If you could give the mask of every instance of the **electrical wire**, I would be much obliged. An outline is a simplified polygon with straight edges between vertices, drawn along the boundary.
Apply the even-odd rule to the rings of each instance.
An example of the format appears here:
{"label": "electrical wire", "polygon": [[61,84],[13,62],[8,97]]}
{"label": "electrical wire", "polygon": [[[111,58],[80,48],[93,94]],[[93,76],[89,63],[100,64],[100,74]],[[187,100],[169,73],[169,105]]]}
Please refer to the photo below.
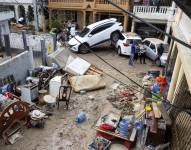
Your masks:
{"label": "electrical wire", "polygon": [[171,35],[165,32],[159,28],[155,26],[141,18],[138,17],[126,9],[123,9],[123,8],[119,6],[115,3],[110,0],[107,0],[108,2],[114,6],[127,14],[136,19],[137,19],[143,23],[158,31],[164,35],[165,35],[179,43],[189,48],[190,49],[191,49],[191,45],[190,45],[179,39],[174,36]]}

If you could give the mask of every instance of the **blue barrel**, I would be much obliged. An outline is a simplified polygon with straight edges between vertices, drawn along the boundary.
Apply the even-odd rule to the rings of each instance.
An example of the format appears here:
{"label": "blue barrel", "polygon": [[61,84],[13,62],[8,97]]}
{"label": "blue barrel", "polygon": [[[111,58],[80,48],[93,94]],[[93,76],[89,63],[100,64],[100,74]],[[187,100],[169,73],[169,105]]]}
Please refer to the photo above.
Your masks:
{"label": "blue barrel", "polygon": [[123,136],[127,136],[128,134],[128,126],[129,124],[127,120],[123,119],[119,122],[118,130],[120,135]]}

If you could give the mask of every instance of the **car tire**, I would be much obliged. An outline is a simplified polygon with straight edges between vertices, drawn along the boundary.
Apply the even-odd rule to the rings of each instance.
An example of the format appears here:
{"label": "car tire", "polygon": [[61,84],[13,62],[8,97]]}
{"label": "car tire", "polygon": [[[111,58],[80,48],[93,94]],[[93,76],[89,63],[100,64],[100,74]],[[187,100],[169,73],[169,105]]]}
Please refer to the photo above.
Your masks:
{"label": "car tire", "polygon": [[117,49],[118,55],[121,55],[121,48],[120,45]]}
{"label": "car tire", "polygon": [[87,54],[89,51],[89,45],[87,44],[81,44],[79,47],[79,52],[82,54]]}
{"label": "car tire", "polygon": [[155,62],[155,63],[159,68],[161,66],[161,62],[160,59],[157,59]]}
{"label": "car tire", "polygon": [[116,31],[112,33],[110,37],[112,44],[114,44],[119,40],[120,36],[119,32],[117,31]]}

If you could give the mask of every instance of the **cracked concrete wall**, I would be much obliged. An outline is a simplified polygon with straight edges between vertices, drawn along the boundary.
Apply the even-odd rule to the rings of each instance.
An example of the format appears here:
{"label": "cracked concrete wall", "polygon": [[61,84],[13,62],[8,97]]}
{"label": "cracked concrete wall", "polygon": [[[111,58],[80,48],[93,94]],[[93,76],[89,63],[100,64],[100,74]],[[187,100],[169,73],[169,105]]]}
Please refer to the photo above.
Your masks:
{"label": "cracked concrete wall", "polygon": [[26,51],[16,56],[11,58],[11,59],[5,61],[0,64],[0,78],[3,78],[9,75],[13,74],[16,81],[19,82],[24,83],[26,78],[28,75],[28,70],[34,68],[34,64],[33,55],[32,51]]}

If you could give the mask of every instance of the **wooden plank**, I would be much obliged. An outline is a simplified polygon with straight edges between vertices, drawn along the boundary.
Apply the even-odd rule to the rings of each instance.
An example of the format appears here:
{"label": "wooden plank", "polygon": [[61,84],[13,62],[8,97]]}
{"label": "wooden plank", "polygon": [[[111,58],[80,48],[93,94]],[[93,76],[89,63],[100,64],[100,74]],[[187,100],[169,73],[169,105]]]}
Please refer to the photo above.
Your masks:
{"label": "wooden plank", "polygon": [[167,125],[171,125],[172,123],[172,121],[167,112],[162,102],[158,102],[157,105],[161,113],[161,114]]}
{"label": "wooden plank", "polygon": [[[106,134],[119,138],[125,140],[129,141],[131,140],[127,137],[120,136],[120,135],[114,132],[103,130],[97,127],[94,128],[96,129],[94,130],[99,131]],[[132,142],[133,142],[133,141],[132,140]]]}
{"label": "wooden plank", "polygon": [[130,137],[130,141],[132,141],[132,143],[135,139],[137,131],[134,127]]}
{"label": "wooden plank", "polygon": [[151,116],[151,123],[152,121],[150,128],[150,132],[153,133],[157,133],[158,125],[157,120],[154,115],[154,112],[152,111],[150,112]]}
{"label": "wooden plank", "polygon": [[152,105],[154,113],[155,118],[159,118],[157,119],[161,118],[161,114],[159,109],[158,108],[156,103],[154,102],[152,102]]}

